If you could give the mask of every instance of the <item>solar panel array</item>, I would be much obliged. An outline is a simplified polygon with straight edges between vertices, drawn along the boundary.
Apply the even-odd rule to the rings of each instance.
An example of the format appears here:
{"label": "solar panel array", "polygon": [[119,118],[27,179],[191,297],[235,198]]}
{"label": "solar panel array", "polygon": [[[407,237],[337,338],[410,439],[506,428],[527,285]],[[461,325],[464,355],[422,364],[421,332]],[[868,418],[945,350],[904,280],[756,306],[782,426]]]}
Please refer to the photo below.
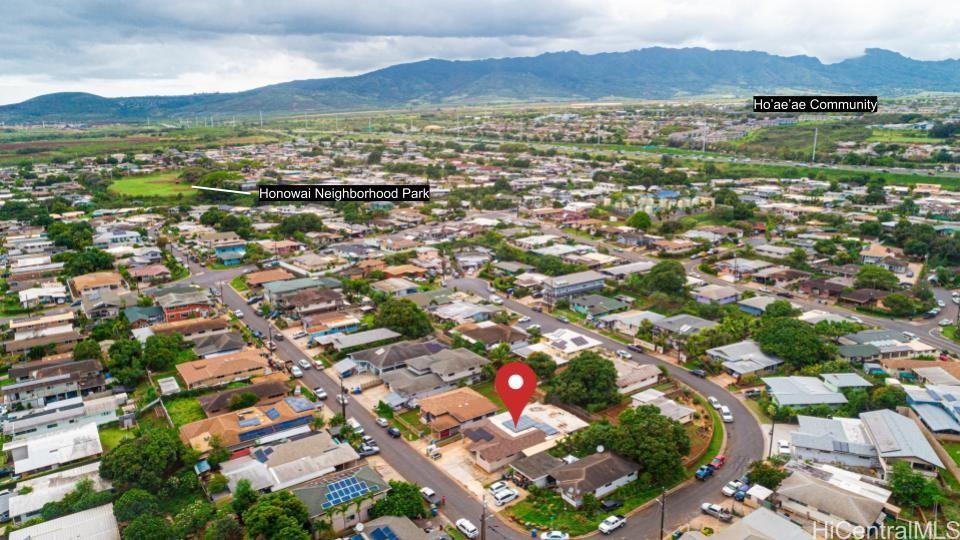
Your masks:
{"label": "solar panel array", "polygon": [[370,534],[371,540],[399,540],[399,537],[393,532],[391,528],[387,526],[383,526],[373,530]]}
{"label": "solar panel array", "polygon": [[281,416],[281,415],[275,408],[271,408],[266,411],[266,414],[271,420],[275,420]]}
{"label": "solar panel array", "polygon": [[374,492],[379,490],[381,486],[374,484],[368,485],[365,481],[359,480],[353,475],[348,477],[328,484],[326,497],[327,501],[322,503],[322,508],[327,509],[349,501],[367,494],[369,492]]}

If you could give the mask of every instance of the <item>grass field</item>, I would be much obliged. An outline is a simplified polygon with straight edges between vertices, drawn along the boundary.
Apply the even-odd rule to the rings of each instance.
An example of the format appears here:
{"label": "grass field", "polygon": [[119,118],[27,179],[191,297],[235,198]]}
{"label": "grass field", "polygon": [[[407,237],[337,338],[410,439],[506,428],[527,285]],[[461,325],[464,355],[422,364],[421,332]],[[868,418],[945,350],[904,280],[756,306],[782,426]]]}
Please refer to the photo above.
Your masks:
{"label": "grass field", "polygon": [[178,183],[178,176],[181,171],[168,171],[147,175],[126,177],[116,181],[110,185],[110,190],[121,195],[133,197],[170,197],[178,195],[192,196],[196,193],[189,185]]}
{"label": "grass field", "polygon": [[125,430],[118,427],[101,427],[99,430],[99,437],[104,451],[109,451],[116,447],[125,439],[134,437],[132,430]]}
{"label": "grass field", "polygon": [[167,410],[176,427],[178,428],[186,424],[206,418],[197,398],[175,398],[166,403]]}
{"label": "grass field", "polygon": [[503,402],[500,398],[495,388],[492,380],[488,380],[471,387],[476,391],[489,399],[497,405],[501,412],[507,410]]}

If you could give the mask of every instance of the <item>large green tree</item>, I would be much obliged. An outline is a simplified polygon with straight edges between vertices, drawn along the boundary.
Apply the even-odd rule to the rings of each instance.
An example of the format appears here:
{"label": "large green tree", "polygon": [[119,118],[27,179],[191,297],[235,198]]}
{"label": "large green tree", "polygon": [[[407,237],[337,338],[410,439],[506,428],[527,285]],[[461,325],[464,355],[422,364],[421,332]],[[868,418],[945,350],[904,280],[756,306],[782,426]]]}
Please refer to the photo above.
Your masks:
{"label": "large green tree", "polygon": [[550,355],[538,351],[529,355],[524,361],[534,372],[541,383],[548,381],[552,378],[557,367],[556,363]]}
{"label": "large green tree", "polygon": [[645,212],[641,211],[636,211],[627,221],[627,225],[645,231],[649,229],[652,225],[652,221],[649,215]]}
{"label": "large green tree", "polygon": [[855,278],[855,286],[858,288],[864,288],[884,290],[893,290],[899,285],[899,280],[895,274],[886,268],[874,265],[864,265],[859,271]]}
{"label": "large green tree", "polygon": [[790,318],[772,318],[764,321],[754,338],[764,352],[782,359],[793,367],[798,368],[808,365],[827,361],[835,357],[835,347],[819,336],[813,327],[799,320]]}
{"label": "large green tree", "polygon": [[410,300],[391,298],[382,304],[379,309],[375,321],[377,326],[390,329],[412,339],[423,337],[431,333],[433,329],[428,316],[419,306]]}
{"label": "large green tree", "polygon": [[890,473],[889,482],[894,500],[903,505],[919,506],[925,508],[930,508],[937,502],[943,500],[943,494],[936,482],[920,473],[913,470],[907,461],[899,461],[894,464]]}
{"label": "large green tree", "polygon": [[374,518],[387,515],[394,516],[402,516],[414,519],[426,517],[425,507],[418,486],[412,483],[392,480],[390,484],[390,490],[387,496],[377,501],[370,509],[370,517]]}
{"label": "large green tree", "polygon": [[673,260],[666,260],[660,262],[653,266],[647,274],[642,276],[637,275],[637,279],[643,291],[649,293],[658,292],[674,296],[681,295],[685,292],[686,280],[686,273],[681,263]]}
{"label": "large green tree", "polygon": [[780,484],[788,475],[784,469],[768,461],[758,460],[750,464],[747,474],[751,484],[759,484],[771,490],[776,490]]}
{"label": "large green tree", "polygon": [[136,438],[123,440],[118,446],[106,454],[101,461],[100,475],[125,489],[136,487],[155,493],[164,485],[164,480],[181,466],[185,457],[189,455],[188,449],[184,446],[175,430],[169,429],[149,429]]}
{"label": "large green tree", "polygon": [[309,515],[306,505],[289,491],[279,491],[270,493],[261,497],[249,508],[243,514],[243,520],[247,535],[251,538],[262,538],[269,539],[285,537],[291,533],[285,529],[304,530],[307,526]]}
{"label": "large green tree", "polygon": [[618,391],[616,369],[611,361],[592,351],[588,351],[580,354],[569,362],[564,370],[553,378],[552,388],[557,397],[564,402],[594,410],[599,410],[618,403],[621,397]]}
{"label": "large green tree", "polygon": [[140,488],[133,488],[124,492],[114,504],[113,512],[117,520],[123,522],[131,521],[142,515],[154,513],[159,510],[159,502],[153,494]]}

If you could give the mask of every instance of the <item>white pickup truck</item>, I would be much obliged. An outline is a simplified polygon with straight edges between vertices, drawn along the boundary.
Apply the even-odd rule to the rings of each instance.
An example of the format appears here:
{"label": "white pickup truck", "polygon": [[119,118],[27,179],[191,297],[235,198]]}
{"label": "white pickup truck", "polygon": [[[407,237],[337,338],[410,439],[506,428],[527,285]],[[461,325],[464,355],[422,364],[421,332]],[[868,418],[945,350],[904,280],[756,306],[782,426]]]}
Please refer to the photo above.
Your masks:
{"label": "white pickup truck", "polygon": [[611,515],[606,518],[599,524],[598,529],[602,534],[607,535],[612,534],[613,532],[626,524],[626,520],[624,516],[618,515]]}

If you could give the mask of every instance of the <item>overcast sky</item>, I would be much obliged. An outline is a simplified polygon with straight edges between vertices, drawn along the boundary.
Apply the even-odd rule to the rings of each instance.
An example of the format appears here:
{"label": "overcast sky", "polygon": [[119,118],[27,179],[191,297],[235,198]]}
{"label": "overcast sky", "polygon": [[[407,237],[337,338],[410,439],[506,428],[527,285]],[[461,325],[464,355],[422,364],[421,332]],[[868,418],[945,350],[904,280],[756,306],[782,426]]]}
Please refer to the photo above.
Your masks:
{"label": "overcast sky", "polygon": [[658,45],[672,47],[702,46],[713,49],[761,50],[782,55],[807,54],[829,63],[860,55],[868,47],[887,48],[917,59],[960,58],[960,9],[953,0],[810,0],[798,1],[761,0],[350,0],[0,0],[0,103],[9,103],[56,91],[85,91],[107,96],[166,94],[241,90],[289,80],[358,74],[393,64],[430,58],[461,59],[532,55],[550,51],[575,50],[587,53],[628,50]]}

